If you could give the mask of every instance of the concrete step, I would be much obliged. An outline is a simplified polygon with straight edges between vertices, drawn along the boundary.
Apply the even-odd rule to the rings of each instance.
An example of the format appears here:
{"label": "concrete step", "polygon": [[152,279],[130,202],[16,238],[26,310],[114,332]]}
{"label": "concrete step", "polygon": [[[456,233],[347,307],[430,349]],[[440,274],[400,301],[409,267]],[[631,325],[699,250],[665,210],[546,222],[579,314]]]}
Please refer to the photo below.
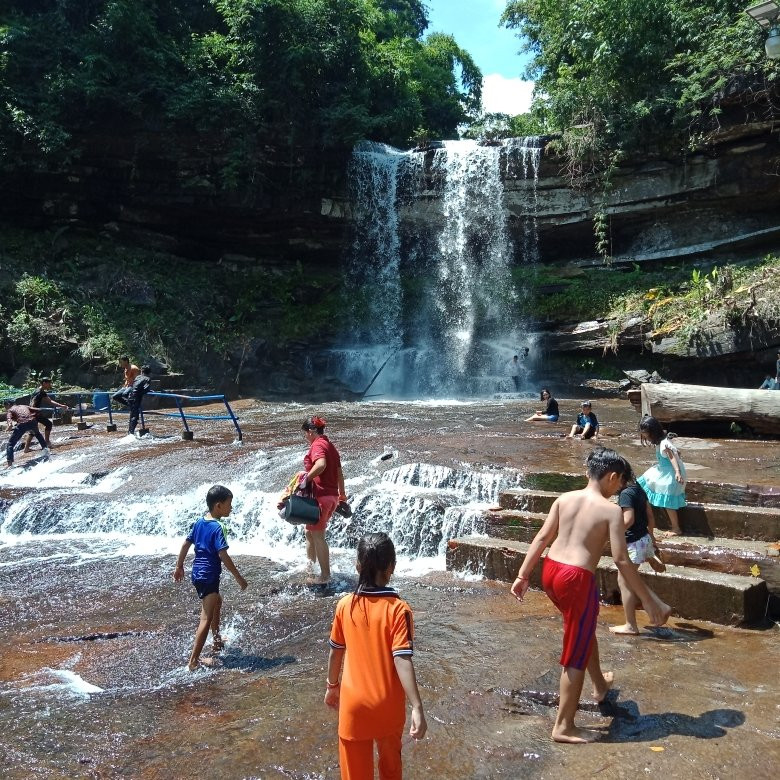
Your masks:
{"label": "concrete step", "polygon": [[[758,575],[767,582],[770,591],[780,597],[780,544],[763,541],[743,540],[724,538],[706,538],[695,536],[682,536],[658,540],[658,546],[666,563],[670,565],[704,569],[751,577],[754,566],[758,567]],[[492,538],[531,542],[546,518],[546,514],[511,510],[489,510],[484,513],[485,532]],[[609,543],[605,547],[605,555],[611,555]]]}
{"label": "concrete step", "polygon": [[[664,574],[639,572],[647,584],[663,600],[671,605],[678,616],[687,619],[699,619],[730,625],[757,623],[766,615],[769,595],[766,582],[759,578],[675,566],[671,565]],[[468,571],[508,583],[513,581],[528,549],[528,544],[519,541],[464,537],[449,541],[447,557],[447,570]],[[616,568],[611,558],[602,557],[599,562],[596,574],[602,601],[615,604],[620,602]],[[541,588],[541,566],[537,566],[531,578],[531,585],[536,588]]]}
{"label": "concrete step", "polygon": [[[756,506],[743,506],[716,504],[691,503],[679,511],[680,523],[686,534],[736,539],[759,540],[771,542],[780,539],[780,508]],[[501,493],[499,499],[500,509],[534,513],[547,513],[560,493],[542,490],[509,489]],[[671,528],[665,510],[653,509],[657,527],[662,530]]]}
{"label": "concrete step", "polygon": [[526,542],[530,542],[539,530],[546,519],[546,513],[536,513],[517,510],[489,510],[484,513],[485,533],[492,538],[505,539]]}
{"label": "concrete step", "polygon": [[[743,485],[695,480],[690,480],[686,485],[686,498],[690,503],[733,504],[740,506],[769,507],[780,509],[780,484],[775,486],[753,485]],[[579,474],[548,472],[529,472],[523,476],[522,483],[525,488],[559,493],[584,487],[587,481],[584,475]]]}

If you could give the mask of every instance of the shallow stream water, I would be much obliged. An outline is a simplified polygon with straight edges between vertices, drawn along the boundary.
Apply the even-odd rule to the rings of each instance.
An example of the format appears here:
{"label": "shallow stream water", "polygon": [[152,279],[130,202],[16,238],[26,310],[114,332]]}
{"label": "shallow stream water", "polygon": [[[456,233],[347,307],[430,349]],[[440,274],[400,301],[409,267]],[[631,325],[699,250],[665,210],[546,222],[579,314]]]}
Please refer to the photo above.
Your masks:
{"label": "shallow stream water", "polygon": [[[533,426],[519,422],[539,405],[533,399],[474,402],[330,404],[318,407],[238,401],[244,437],[240,447],[226,423],[196,422],[194,442],[181,442],[175,419],[149,417],[152,436],[140,442],[106,432],[101,417],[86,431],[55,429],[52,460],[14,469],[0,475],[0,763],[5,778],[337,778],[336,716],[322,704],[330,623],[337,598],[354,587],[354,543],[366,529],[391,532],[401,555],[395,584],[414,609],[417,630],[415,664],[427,713],[430,735],[419,744],[403,740],[406,778],[623,777],[662,773],[667,777],[774,777],[778,759],[777,626],[746,630],[672,619],[670,626],[638,638],[612,637],[605,627],[620,620],[622,610],[604,606],[598,627],[603,667],[616,671],[616,689],[604,711],[585,703],[582,721],[604,731],[601,743],[584,747],[559,746],[549,741],[559,672],[560,620],[542,593],[531,593],[521,608],[508,594],[507,586],[445,572],[446,539],[480,531],[479,511],[494,504],[501,489],[520,484],[527,470],[579,472],[591,444],[560,438],[569,425]],[[299,424],[314,411],[322,412],[341,455],[355,516],[335,520],[330,532],[335,586],[324,592],[308,588],[301,532],[275,517],[277,495],[306,452]],[[228,644],[215,669],[188,673],[185,668],[200,605],[189,582],[176,584],[170,579],[176,552],[190,523],[201,513],[206,489],[215,482],[227,484],[236,495],[229,529],[231,553],[251,585],[244,593],[223,573],[224,631]],[[680,444],[690,478],[765,485],[780,483],[778,443],[683,439]],[[625,401],[601,401],[595,406],[608,444],[623,452],[640,472],[654,460],[653,450],[638,443],[636,412]],[[573,416],[579,402],[561,401],[562,420]]]}

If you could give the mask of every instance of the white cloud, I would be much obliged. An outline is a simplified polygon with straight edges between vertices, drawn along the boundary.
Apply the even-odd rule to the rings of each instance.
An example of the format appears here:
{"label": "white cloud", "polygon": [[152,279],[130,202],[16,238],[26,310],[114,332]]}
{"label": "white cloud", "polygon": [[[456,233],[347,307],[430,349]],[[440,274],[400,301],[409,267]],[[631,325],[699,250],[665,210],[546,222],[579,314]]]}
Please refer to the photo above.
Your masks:
{"label": "white cloud", "polygon": [[488,113],[503,113],[511,115],[526,113],[530,107],[534,85],[534,81],[525,81],[519,78],[508,78],[496,72],[483,77],[482,98],[484,111]]}

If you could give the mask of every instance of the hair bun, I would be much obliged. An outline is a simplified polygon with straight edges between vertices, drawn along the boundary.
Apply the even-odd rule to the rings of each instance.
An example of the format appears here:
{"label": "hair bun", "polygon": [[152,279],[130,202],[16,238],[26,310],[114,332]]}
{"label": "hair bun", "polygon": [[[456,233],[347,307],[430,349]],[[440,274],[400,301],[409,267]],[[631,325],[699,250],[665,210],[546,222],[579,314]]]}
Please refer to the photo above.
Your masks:
{"label": "hair bun", "polygon": [[313,427],[320,428],[324,428],[326,425],[326,420],[318,416],[313,416],[311,419],[311,423]]}

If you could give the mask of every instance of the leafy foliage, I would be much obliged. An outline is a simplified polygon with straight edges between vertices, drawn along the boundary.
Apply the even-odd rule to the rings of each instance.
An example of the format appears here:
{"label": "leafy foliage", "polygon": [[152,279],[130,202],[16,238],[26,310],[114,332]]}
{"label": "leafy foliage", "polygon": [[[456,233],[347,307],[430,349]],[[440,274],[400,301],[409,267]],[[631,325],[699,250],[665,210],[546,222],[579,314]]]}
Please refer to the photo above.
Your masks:
{"label": "leafy foliage", "polygon": [[[327,294],[337,283],[326,270],[297,267],[272,274],[261,266],[249,266],[238,273],[236,267],[182,259],[168,254],[139,249],[89,235],[72,235],[54,259],[50,255],[51,233],[3,229],[0,259],[5,273],[0,285],[0,312],[5,324],[0,336],[0,366],[9,373],[23,363],[50,372],[55,365],[65,366],[71,376],[86,366],[114,365],[118,355],[154,356],[174,370],[193,371],[211,355],[219,363],[243,345],[265,341],[282,350],[291,340],[315,340],[338,320],[339,295]],[[35,277],[24,272],[31,264],[38,269]],[[306,301],[306,318],[299,315],[302,300]]]}
{"label": "leafy foliage", "polygon": [[764,57],[760,30],[743,13],[745,2],[729,0],[510,0],[506,6],[503,22],[526,40],[533,57],[526,76],[536,80],[535,112],[541,116],[548,130],[567,131],[578,127],[585,130],[580,148],[564,142],[570,154],[591,157],[599,169],[601,153],[620,148],[636,150],[671,138],[706,132],[717,126],[725,106],[749,103],[754,114],[769,118],[778,115],[777,79],[780,68]]}
{"label": "leafy foliage", "polygon": [[537,117],[531,113],[521,114],[513,116],[501,113],[485,113],[477,120],[470,124],[463,134],[462,137],[488,141],[514,137],[521,138],[543,134],[544,127]]}
{"label": "leafy foliage", "polygon": [[7,0],[0,15],[0,147],[6,167],[14,165],[19,148],[43,161],[76,156],[83,138],[96,135],[154,133],[169,137],[174,147],[178,134],[199,135],[205,148],[231,152],[237,162],[223,177],[223,185],[230,188],[267,145],[347,146],[360,137],[405,144],[417,127],[425,127],[438,137],[454,136],[457,126],[479,110],[482,74],[451,36],[434,34],[422,39],[428,20],[421,0],[107,0]]}

